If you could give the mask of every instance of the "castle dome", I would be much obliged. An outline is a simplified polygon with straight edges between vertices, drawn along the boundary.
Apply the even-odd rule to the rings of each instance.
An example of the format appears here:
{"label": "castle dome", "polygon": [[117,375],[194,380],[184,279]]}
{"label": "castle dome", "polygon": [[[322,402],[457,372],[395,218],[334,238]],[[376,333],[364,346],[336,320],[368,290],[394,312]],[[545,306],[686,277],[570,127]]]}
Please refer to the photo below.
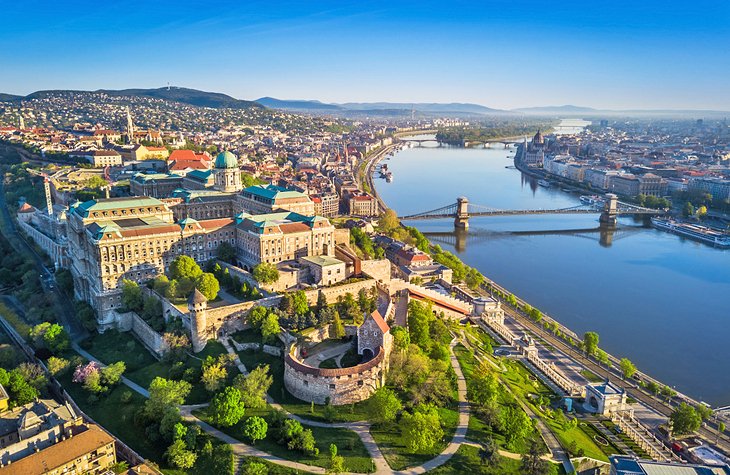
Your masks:
{"label": "castle dome", "polygon": [[540,130],[539,129],[535,135],[534,135],[532,143],[535,145],[540,144],[544,144],[544,140],[543,135],[542,135]]}
{"label": "castle dome", "polygon": [[215,160],[214,164],[215,168],[219,169],[223,169],[238,168],[238,162],[237,158],[234,154],[229,151],[225,151],[218,154]]}

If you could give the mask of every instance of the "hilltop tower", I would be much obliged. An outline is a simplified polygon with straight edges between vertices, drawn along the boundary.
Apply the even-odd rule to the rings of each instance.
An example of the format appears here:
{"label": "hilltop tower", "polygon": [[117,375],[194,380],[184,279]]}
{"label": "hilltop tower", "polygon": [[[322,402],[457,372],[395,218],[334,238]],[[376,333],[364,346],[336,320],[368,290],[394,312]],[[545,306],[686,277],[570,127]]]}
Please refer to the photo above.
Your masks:
{"label": "hilltop tower", "polygon": [[218,190],[224,192],[237,192],[242,190],[241,177],[241,172],[238,166],[238,161],[236,156],[232,153],[228,151],[224,151],[217,155],[214,164],[214,178],[215,182],[214,187]]}
{"label": "hilltop tower", "polygon": [[197,353],[201,351],[205,348],[208,339],[207,330],[207,299],[196,287],[188,300],[188,307],[191,324],[191,339],[193,352]]}

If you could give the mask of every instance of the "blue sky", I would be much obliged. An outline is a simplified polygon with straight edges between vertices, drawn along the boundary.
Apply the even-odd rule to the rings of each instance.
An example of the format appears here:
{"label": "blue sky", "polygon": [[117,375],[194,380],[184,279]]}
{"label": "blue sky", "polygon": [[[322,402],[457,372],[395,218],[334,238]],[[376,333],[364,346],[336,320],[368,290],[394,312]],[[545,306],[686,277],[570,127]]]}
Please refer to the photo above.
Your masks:
{"label": "blue sky", "polygon": [[497,108],[573,104],[605,108],[676,108],[730,110],[730,2],[698,0],[687,2],[644,0],[599,2],[502,0],[475,2],[390,1],[386,2],[163,1],[93,2],[83,0],[63,2],[3,2],[0,29],[0,92],[20,94],[55,88],[82,89],[181,86],[221,92],[246,100],[266,96],[327,101],[474,102]]}

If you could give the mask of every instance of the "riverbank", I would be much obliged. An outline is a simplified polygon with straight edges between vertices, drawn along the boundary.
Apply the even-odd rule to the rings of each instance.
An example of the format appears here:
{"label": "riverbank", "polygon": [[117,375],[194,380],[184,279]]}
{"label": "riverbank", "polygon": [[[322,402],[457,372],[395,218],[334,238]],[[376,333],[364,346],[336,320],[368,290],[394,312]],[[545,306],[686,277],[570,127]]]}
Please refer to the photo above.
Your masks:
{"label": "riverbank", "polygon": [[[729,352],[719,343],[727,338],[729,329],[723,324],[730,276],[726,268],[730,253],[712,250],[644,226],[623,225],[607,238],[598,234],[594,216],[539,216],[535,217],[494,217],[474,219],[468,233],[456,234],[449,221],[420,221],[405,224],[418,227],[431,242],[455,253],[468,265],[477,268],[504,287],[514,289],[524,299],[557,319],[580,336],[588,330],[601,334],[601,345],[614,355],[627,356],[645,373],[696,400],[703,400],[715,405],[727,404],[727,380],[702,376],[718,373]],[[394,186],[374,179],[379,196],[387,206],[402,216],[446,205],[456,196],[465,195],[473,203],[498,209],[523,209],[576,207],[578,195],[563,193],[559,187],[544,188],[511,167],[513,155],[502,149],[468,149],[449,147],[415,147],[402,150],[388,165],[399,178]],[[693,297],[708,292],[719,297],[710,300]],[[666,348],[672,348],[674,356],[667,365]],[[536,231],[541,232],[515,235],[512,231]],[[688,327],[686,323],[691,314],[696,324]],[[672,296],[691,293],[678,301]],[[706,309],[699,315],[696,308]]]}

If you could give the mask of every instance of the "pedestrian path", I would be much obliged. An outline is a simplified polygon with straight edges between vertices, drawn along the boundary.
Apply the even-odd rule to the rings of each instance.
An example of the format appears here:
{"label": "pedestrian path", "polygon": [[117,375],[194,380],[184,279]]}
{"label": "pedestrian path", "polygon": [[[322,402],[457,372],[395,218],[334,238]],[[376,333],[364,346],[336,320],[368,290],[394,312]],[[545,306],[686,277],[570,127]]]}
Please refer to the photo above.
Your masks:
{"label": "pedestrian path", "polygon": [[[149,399],[149,391],[136,383],[130,380],[123,375],[121,378],[122,383],[129,387],[131,389],[145,397]],[[72,347],[75,351],[88,360],[93,361],[97,363],[102,367],[106,367],[107,365],[103,363],[95,357],[86,351],[81,348],[77,343],[73,342]]]}

